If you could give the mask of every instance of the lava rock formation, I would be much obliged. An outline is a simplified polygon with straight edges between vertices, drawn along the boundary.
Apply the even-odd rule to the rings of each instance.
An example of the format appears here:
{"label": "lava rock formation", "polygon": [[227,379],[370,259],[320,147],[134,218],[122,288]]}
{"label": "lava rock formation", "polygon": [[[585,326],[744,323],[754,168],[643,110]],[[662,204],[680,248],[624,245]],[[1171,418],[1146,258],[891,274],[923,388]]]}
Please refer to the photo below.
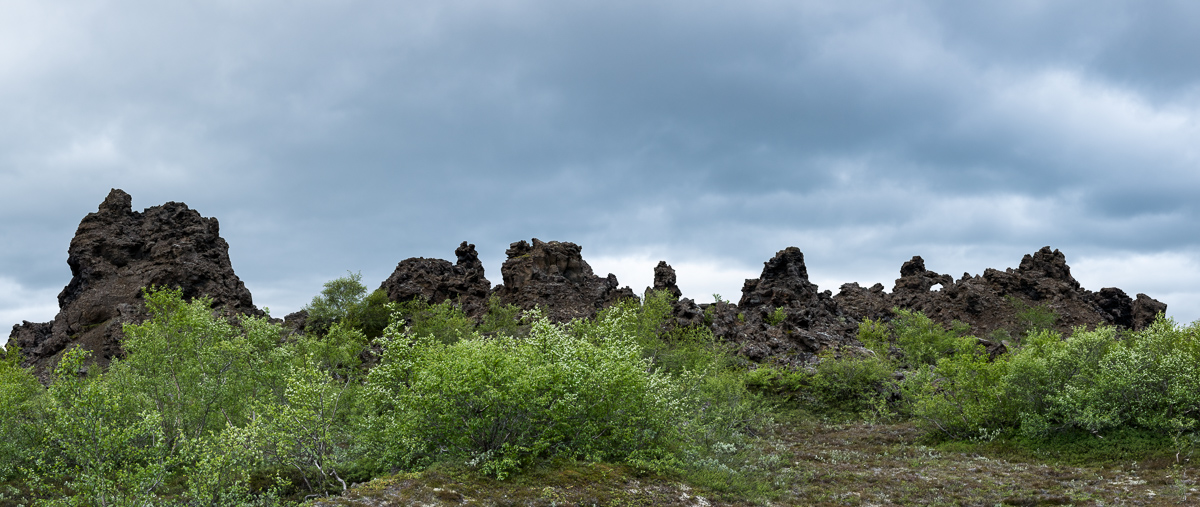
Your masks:
{"label": "lava rock formation", "polygon": [[973,333],[982,337],[995,331],[1019,327],[1018,314],[1023,307],[1043,306],[1057,315],[1053,328],[1066,332],[1076,326],[1112,325],[1137,330],[1151,323],[1157,314],[1166,310],[1167,305],[1141,293],[1134,300],[1118,288],[1102,288],[1098,294],[1082,288],[1072,276],[1064,254],[1047,246],[1031,255],[1025,255],[1018,268],[1005,270],[987,269],[982,276],[966,274],[955,282],[951,276],[925,269],[924,260],[918,256],[904,263],[892,293],[886,293],[880,283],[868,289],[853,283],[843,285],[835,300],[848,318],[857,321],[865,318],[890,320],[892,307],[920,311],[935,321],[946,324],[956,320],[969,324]]}
{"label": "lava rock formation", "polygon": [[583,260],[580,245],[568,242],[543,242],[534,237],[531,244],[523,240],[512,243],[506,251],[507,259],[500,268],[504,283],[493,290],[503,304],[512,304],[526,311],[540,305],[552,321],[561,322],[594,316],[599,310],[621,299],[637,297],[629,287],[620,287],[615,275],[609,274],[605,279],[596,276],[587,262]]}
{"label": "lava rock formation", "polygon": [[822,291],[809,281],[803,254],[797,247],[788,247],[766,262],[759,278],[745,280],[739,303],[717,302],[704,309],[714,333],[718,338],[741,345],[738,353],[758,362],[771,358],[785,362],[803,362],[826,347],[853,342],[857,322],[851,322],[842,315],[830,291]]}
{"label": "lava rock formation", "polygon": [[382,283],[380,289],[385,291],[391,301],[401,302],[417,299],[422,299],[434,304],[449,300],[459,305],[467,315],[478,320],[486,313],[491,284],[484,275],[484,268],[473,245],[464,241],[455,251],[457,259],[455,265],[443,259],[409,258],[400,262],[390,277]]}
{"label": "lava rock formation", "polygon": [[[719,339],[736,344],[739,354],[756,361],[804,362],[828,347],[856,344],[856,325],[864,319],[891,320],[893,307],[920,311],[939,323],[964,322],[995,353],[1004,346],[982,338],[1022,327],[1021,312],[1039,306],[1055,312],[1054,327],[1065,332],[1077,326],[1112,325],[1135,330],[1146,327],[1167,305],[1140,293],[1134,299],[1115,287],[1088,292],[1072,276],[1063,253],[1046,247],[1023,258],[1017,269],[986,269],[981,277],[964,274],[960,280],[927,269],[918,255],[903,264],[891,294],[880,283],[866,289],[855,283],[844,284],[836,296],[810,283],[802,251],[788,246],[766,262],[759,278],[746,280],[738,304],[723,301],[700,305],[682,295],[674,269],[664,261],[654,267],[654,284],[645,291],[662,290],[672,295],[674,326],[706,325]],[[76,344],[92,352],[102,365],[121,353],[122,324],[140,322],[146,318],[141,289],[148,286],[179,287],[187,300],[207,294],[215,306],[231,313],[262,315],[230,265],[227,243],[220,237],[218,222],[174,201],[134,213],[129,195],[114,188],[96,212],[85,216],[67,250],[72,279],[59,296],[59,312],[52,322],[15,324],[8,341],[22,350],[23,364],[34,367],[43,380],[67,347]],[[582,256],[579,244],[534,240],[511,243],[501,270],[504,284],[492,288],[474,246],[464,241],[455,251],[457,262],[413,257],[402,261],[381,287],[394,302],[421,298],[433,304],[450,300],[478,321],[486,314],[490,296],[525,310],[540,307],[556,323],[589,317],[621,299],[637,297],[629,287],[620,287],[615,276],[597,277]],[[303,311],[288,317],[290,327],[303,329]]]}
{"label": "lava rock formation", "polygon": [[138,212],[132,211],[130,194],[114,188],[95,212],[87,215],[81,222],[69,246],[67,262],[73,277],[58,297],[60,310],[53,321],[48,323],[25,322],[14,326],[8,342],[21,348],[24,365],[33,367],[44,379],[68,346],[75,344],[93,352],[93,357],[103,365],[121,353],[122,324],[142,322],[147,316],[142,299],[142,288],[149,286],[178,287],[188,300],[205,294],[212,298],[214,305],[230,312],[259,315],[263,314],[253,305],[251,294],[232,270],[226,241],[220,237],[218,219],[203,217],[183,203],[170,202]]}

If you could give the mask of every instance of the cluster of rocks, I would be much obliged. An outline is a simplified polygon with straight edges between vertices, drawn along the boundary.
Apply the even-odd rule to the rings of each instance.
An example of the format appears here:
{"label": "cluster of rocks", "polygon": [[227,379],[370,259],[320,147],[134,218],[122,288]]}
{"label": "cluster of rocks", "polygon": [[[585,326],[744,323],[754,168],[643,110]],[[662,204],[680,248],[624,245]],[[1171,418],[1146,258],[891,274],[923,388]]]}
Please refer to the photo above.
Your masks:
{"label": "cluster of rocks", "polygon": [[1167,305],[1140,293],[1134,300],[1119,288],[1104,288],[1097,292],[1086,290],[1072,277],[1063,252],[1044,247],[1031,255],[1025,255],[1017,269],[986,269],[982,276],[965,273],[957,282],[952,276],[927,270],[922,257],[916,256],[903,264],[892,293],[885,292],[881,283],[866,289],[855,283],[844,284],[835,299],[843,313],[850,320],[859,321],[866,318],[888,320],[891,316],[891,308],[899,308],[920,311],[935,321],[946,324],[958,321],[969,324],[977,336],[1020,327],[1020,314],[1024,309],[1040,306],[1053,312],[1057,316],[1052,326],[1064,332],[1078,326],[1092,327],[1103,324],[1138,330],[1151,323],[1157,314],[1166,310]]}
{"label": "cluster of rocks", "polygon": [[420,298],[433,303],[449,300],[460,306],[468,316],[479,319],[487,312],[488,298],[495,297],[502,303],[529,310],[540,306],[551,320],[561,322],[594,316],[599,310],[621,299],[636,296],[629,287],[620,288],[616,276],[611,274],[604,278],[595,275],[589,264],[582,258],[580,246],[569,242],[544,242],[534,238],[531,243],[522,240],[511,244],[501,270],[504,283],[493,288],[485,276],[474,245],[463,242],[456,251],[457,263],[453,265],[442,259],[411,258],[401,261],[393,273],[380,287],[392,301],[405,301]]}
{"label": "cluster of rocks", "polygon": [[[682,296],[674,269],[664,261],[655,266],[653,290],[667,291],[672,296],[674,324],[708,326],[719,339],[737,344],[739,353],[753,360],[803,361],[829,346],[854,343],[857,324],[866,318],[890,320],[893,307],[921,311],[939,323],[966,322],[978,336],[1017,326],[1020,308],[1041,305],[1058,315],[1054,325],[1062,329],[1103,324],[1139,330],[1167,306],[1141,293],[1134,299],[1115,287],[1088,292],[1071,275],[1063,254],[1047,247],[1024,257],[1017,269],[987,269],[981,277],[964,274],[960,280],[926,269],[922,257],[905,262],[890,294],[879,284],[866,289],[855,283],[844,284],[836,296],[809,281],[802,251],[790,246],[765,262],[760,278],[745,280],[740,301],[699,304]],[[60,311],[51,323],[19,323],[10,334],[10,343],[21,347],[24,363],[35,367],[43,376],[69,346],[78,343],[104,362],[121,353],[121,325],[146,319],[141,290],[147,286],[179,287],[187,299],[203,295],[211,296],[214,306],[232,313],[262,315],[230,265],[227,243],[219,236],[218,222],[174,201],[134,213],[128,193],[114,189],[96,211],[83,219],[68,251],[72,279],[59,296]],[[511,243],[500,272],[504,283],[492,288],[474,245],[464,242],[455,250],[456,260],[405,258],[380,287],[393,302],[421,299],[434,303],[448,300],[460,306],[468,316],[482,320],[491,297],[526,310],[540,306],[552,320],[561,322],[590,317],[620,299],[637,297],[629,287],[620,287],[615,275],[597,276],[582,256],[582,248],[574,243],[536,240]]]}
{"label": "cluster of rocks", "polygon": [[491,291],[491,284],[484,275],[484,268],[473,245],[464,241],[455,251],[457,261],[453,264],[443,259],[411,258],[401,261],[392,274],[380,286],[391,301],[405,301],[420,299],[436,303],[449,300],[459,305],[468,316],[479,319],[487,312],[487,300]]}
{"label": "cluster of rocks", "polygon": [[[783,362],[804,361],[826,347],[853,342],[857,326],[842,315],[830,291],[821,291],[809,279],[802,251],[795,247],[788,247],[766,262],[759,278],[746,280],[738,304],[722,301],[700,305],[688,298],[681,298],[674,305],[675,322],[679,325],[704,325],[710,327],[717,338],[738,345],[738,353],[758,362],[770,358]],[[662,261],[655,271],[655,285],[677,292],[674,271]]]}

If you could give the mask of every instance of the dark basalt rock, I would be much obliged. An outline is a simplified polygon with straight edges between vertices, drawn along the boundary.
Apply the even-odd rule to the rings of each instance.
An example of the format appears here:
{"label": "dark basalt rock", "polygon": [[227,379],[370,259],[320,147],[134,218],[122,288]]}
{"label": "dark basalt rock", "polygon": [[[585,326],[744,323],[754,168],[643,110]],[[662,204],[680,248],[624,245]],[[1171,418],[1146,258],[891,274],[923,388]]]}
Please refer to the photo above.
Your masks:
{"label": "dark basalt rock", "polygon": [[300,310],[286,315],[283,320],[283,326],[293,333],[303,333],[308,325],[308,319],[309,315],[307,310],[302,309]]}
{"label": "dark basalt rock", "polygon": [[1136,298],[1132,304],[1131,319],[1129,325],[1130,329],[1142,329],[1153,323],[1158,314],[1167,312],[1167,304],[1152,298],[1143,293],[1138,293]]}
{"label": "dark basalt rock", "polygon": [[[895,307],[919,311],[940,323],[966,322],[993,355],[1005,351],[1003,336],[989,336],[993,331],[1018,329],[1017,313],[1022,306],[1044,305],[1058,314],[1055,326],[1065,332],[1076,326],[1113,325],[1135,330],[1148,326],[1166,305],[1141,293],[1134,299],[1115,287],[1088,292],[1072,276],[1063,253],[1046,247],[1023,258],[1017,269],[986,269],[981,276],[964,275],[960,280],[927,269],[918,255],[903,264],[891,294],[880,283],[866,289],[855,283],[844,284],[836,297],[810,283],[802,251],[790,246],[765,262],[761,277],[745,281],[739,303],[723,302],[702,306],[681,295],[673,268],[664,261],[655,266],[653,290],[666,291],[674,297],[673,320],[677,326],[704,325],[719,338],[738,345],[739,354],[757,361],[802,362],[828,347],[855,344],[857,323],[866,318],[889,320]],[[148,285],[179,287],[188,300],[205,294],[227,312],[260,315],[244,285],[234,273],[216,219],[204,217],[180,203],[171,202],[139,212],[132,211],[130,195],[114,188],[98,209],[82,220],[68,251],[72,279],[59,296],[60,311],[52,322],[14,325],[9,341],[22,350],[24,365],[34,366],[43,380],[66,348],[76,344],[92,351],[101,365],[121,354],[121,325],[146,319],[141,290]],[[582,257],[579,244],[541,240],[512,242],[501,270],[504,283],[492,289],[473,245],[464,242],[455,250],[456,262],[422,258],[404,259],[381,287],[394,302],[420,298],[435,304],[450,299],[476,320],[485,316],[490,295],[526,310],[539,306],[557,323],[590,316],[621,299],[637,297],[629,287],[620,287],[615,276],[599,277]],[[295,331],[303,329],[308,315],[298,311],[283,322]]]}
{"label": "dark basalt rock", "polygon": [[654,269],[654,273],[653,286],[647,288],[644,294],[648,295],[653,292],[662,291],[666,291],[672,295],[676,301],[682,296],[682,292],[676,284],[677,278],[675,271],[671,266],[664,261],[660,261]]}
{"label": "dark basalt rock", "polygon": [[484,268],[473,245],[463,241],[455,251],[457,259],[455,265],[443,259],[409,258],[400,262],[390,277],[382,283],[380,289],[386,292],[390,300],[400,302],[416,299],[422,299],[435,304],[449,300],[457,304],[472,318],[481,319],[486,312],[491,284],[484,275]]}
{"label": "dark basalt rock", "polygon": [[142,322],[146,316],[141,291],[146,286],[180,287],[186,300],[206,294],[212,298],[215,306],[234,313],[262,315],[252,302],[251,294],[233,271],[228,254],[228,244],[220,237],[218,219],[203,217],[185,204],[172,202],[135,212],[131,209],[131,197],[123,191],[114,188],[95,212],[88,214],[81,222],[70,244],[67,261],[73,278],[58,296],[60,311],[52,322],[41,324],[27,322],[14,326],[9,342],[21,347],[24,365],[34,367],[44,378],[67,347],[76,344],[92,352],[95,359],[103,365],[121,353],[122,324]]}
{"label": "dark basalt rock", "polygon": [[901,278],[897,280],[894,291],[898,292],[919,293],[929,292],[935,285],[950,286],[953,282],[953,278],[949,275],[943,275],[926,269],[923,259],[919,256],[915,256],[901,266]]}
{"label": "dark basalt rock", "polygon": [[532,244],[523,240],[512,243],[506,252],[507,258],[500,269],[504,283],[493,290],[503,303],[514,305],[525,310],[540,306],[552,321],[565,322],[578,318],[588,318],[593,316],[601,309],[621,299],[637,297],[629,287],[620,287],[615,275],[610,274],[605,278],[596,276],[581,254],[581,246],[568,242],[543,242],[534,237]]}
{"label": "dark basalt rock", "polygon": [[923,312],[933,320],[946,324],[956,320],[969,324],[974,335],[985,336],[996,330],[1020,328],[1017,316],[1020,305],[1032,306],[1043,305],[1059,315],[1054,327],[1066,333],[1076,326],[1094,327],[1099,324],[1113,325],[1136,330],[1150,324],[1157,313],[1165,311],[1166,305],[1141,293],[1135,301],[1118,288],[1105,288],[1096,293],[1083,289],[1073,277],[1062,252],[1045,247],[1031,255],[1025,255],[1018,268],[1004,270],[986,269],[981,277],[965,274],[956,282],[949,276],[926,270],[922,258],[915,257],[903,265],[892,293],[886,293],[880,284],[867,290],[854,283],[843,285],[835,299],[844,315],[854,320],[868,318],[889,320],[894,307]]}
{"label": "dark basalt rock", "polygon": [[805,361],[824,348],[835,345],[852,343],[856,325],[843,317],[830,291],[821,291],[809,281],[802,252],[797,247],[788,247],[766,261],[760,278],[745,280],[741,299],[737,305],[719,302],[705,309],[711,315],[712,329],[715,335],[724,340],[740,343],[739,353],[753,360],[760,361],[770,358],[785,361]]}

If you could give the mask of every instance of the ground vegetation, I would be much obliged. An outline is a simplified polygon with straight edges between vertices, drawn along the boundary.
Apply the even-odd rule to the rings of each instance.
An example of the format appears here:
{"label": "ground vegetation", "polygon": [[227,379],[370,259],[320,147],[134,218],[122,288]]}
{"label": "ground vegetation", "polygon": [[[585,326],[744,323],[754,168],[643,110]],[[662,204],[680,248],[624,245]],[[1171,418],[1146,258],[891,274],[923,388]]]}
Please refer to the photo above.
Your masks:
{"label": "ground vegetation", "polygon": [[896,308],[888,319],[862,321],[855,343],[826,348],[807,363],[749,361],[705,326],[683,326],[673,316],[677,295],[665,289],[616,302],[589,318],[556,323],[537,308],[522,310],[493,299],[476,319],[450,301],[390,303],[369,293],[354,274],[329,283],[309,307],[309,327],[298,333],[265,316],[227,315],[202,296],[188,301],[178,289],[148,287],[143,294],[147,321],[124,326],[123,354],[106,366],[90,361],[86,348],[67,349],[45,385],[9,351],[0,366],[0,504],[7,505],[462,505],[1048,505],[1177,504],[1196,500],[1193,458],[1200,428],[1200,324],[1181,325],[1161,316],[1138,331],[1099,326],[1063,333],[1055,328],[1053,310],[1025,305],[1000,354],[963,324],[943,325],[918,312]]}

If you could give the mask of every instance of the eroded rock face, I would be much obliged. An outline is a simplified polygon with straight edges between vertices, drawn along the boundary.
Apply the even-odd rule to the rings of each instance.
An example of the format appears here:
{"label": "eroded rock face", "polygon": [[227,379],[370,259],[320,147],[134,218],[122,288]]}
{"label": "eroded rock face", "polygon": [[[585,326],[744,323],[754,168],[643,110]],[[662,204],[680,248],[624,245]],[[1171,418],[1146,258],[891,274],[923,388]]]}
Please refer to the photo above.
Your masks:
{"label": "eroded rock face", "polygon": [[506,252],[507,258],[500,269],[504,283],[493,290],[503,304],[512,304],[526,310],[541,306],[549,318],[557,322],[565,322],[578,318],[587,318],[595,315],[597,311],[623,298],[637,297],[629,287],[620,287],[615,275],[610,274],[605,278],[596,276],[581,254],[581,246],[568,242],[543,242],[535,238],[530,243],[523,240],[511,244]]}
{"label": "eroded rock face", "polygon": [[848,321],[843,317],[830,291],[822,291],[809,280],[802,252],[797,247],[787,247],[765,263],[760,278],[746,280],[742,290],[742,297],[737,305],[719,302],[706,309],[711,316],[713,333],[718,337],[741,344],[739,353],[753,360],[760,361],[770,358],[787,361],[803,361],[829,346],[851,343],[857,323]]}
{"label": "eroded rock face", "polygon": [[653,286],[647,288],[644,294],[648,295],[653,292],[662,291],[666,291],[672,295],[674,299],[678,300],[682,296],[682,292],[676,284],[677,278],[675,271],[671,266],[664,261],[660,261],[654,269]]}
{"label": "eroded rock face", "polygon": [[220,237],[218,219],[203,217],[185,204],[172,202],[135,212],[131,209],[131,197],[123,191],[114,188],[95,212],[88,214],[81,222],[68,250],[72,279],[58,296],[60,311],[52,322],[40,324],[26,322],[13,327],[9,342],[21,347],[24,362],[45,375],[69,345],[78,344],[91,352],[102,364],[121,353],[121,324],[141,322],[146,316],[140,290],[148,286],[179,287],[187,299],[208,294],[217,306],[236,313],[262,315],[253,304],[251,294],[233,271],[228,254],[228,244]]}
{"label": "eroded rock face", "polygon": [[1136,330],[1152,322],[1156,314],[1166,310],[1166,305],[1141,293],[1135,301],[1118,288],[1105,288],[1095,293],[1082,288],[1072,275],[1063,252],[1044,247],[1033,254],[1024,256],[1018,268],[1004,270],[986,269],[981,277],[967,274],[955,282],[950,276],[926,270],[921,257],[915,257],[903,265],[892,293],[885,293],[881,284],[866,290],[856,284],[844,284],[835,299],[846,316],[854,320],[891,318],[890,308],[896,307],[923,312],[933,320],[946,324],[956,320],[970,324],[973,334],[983,337],[996,330],[1020,328],[1017,315],[1022,306],[1044,305],[1059,316],[1053,327],[1065,332],[1076,326],[1114,325]]}
{"label": "eroded rock face", "polygon": [[473,245],[463,241],[455,251],[457,260],[455,264],[441,259],[411,258],[401,261],[391,276],[379,288],[386,291],[390,300],[400,302],[416,299],[423,299],[434,304],[449,300],[457,304],[472,318],[481,319],[486,312],[491,284],[484,275],[484,268]]}

